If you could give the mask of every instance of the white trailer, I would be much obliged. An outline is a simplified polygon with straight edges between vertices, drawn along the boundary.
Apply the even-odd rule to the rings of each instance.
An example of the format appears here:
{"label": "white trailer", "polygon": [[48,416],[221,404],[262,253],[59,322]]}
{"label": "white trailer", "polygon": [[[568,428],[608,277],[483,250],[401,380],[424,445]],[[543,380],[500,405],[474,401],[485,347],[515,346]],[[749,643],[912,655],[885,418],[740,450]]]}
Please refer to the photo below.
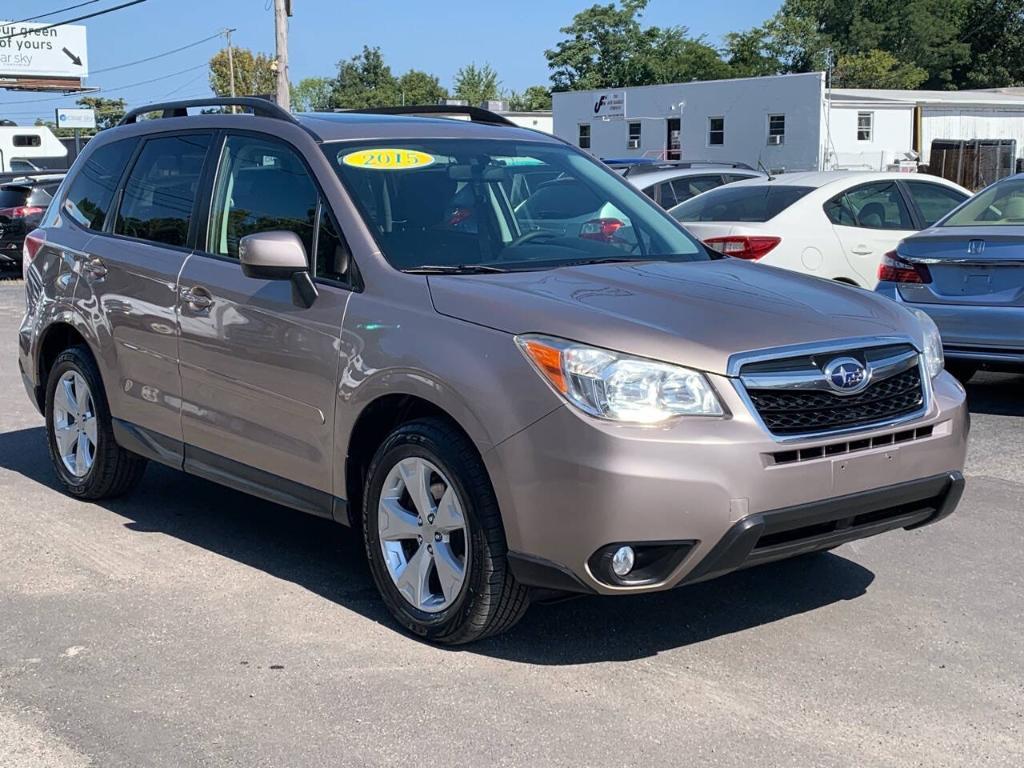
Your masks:
{"label": "white trailer", "polygon": [[0,125],[0,172],[34,172],[39,166],[38,160],[44,158],[50,159],[67,157],[68,151],[48,127],[42,126],[14,126]]}

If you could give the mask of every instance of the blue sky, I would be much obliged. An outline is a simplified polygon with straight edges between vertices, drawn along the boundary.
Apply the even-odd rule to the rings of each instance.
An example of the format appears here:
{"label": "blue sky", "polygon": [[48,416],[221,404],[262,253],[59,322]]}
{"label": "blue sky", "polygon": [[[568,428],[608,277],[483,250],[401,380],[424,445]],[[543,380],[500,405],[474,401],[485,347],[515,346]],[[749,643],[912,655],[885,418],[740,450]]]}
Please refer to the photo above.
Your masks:
{"label": "blue sky", "polygon": [[[561,38],[559,28],[568,24],[574,14],[594,0],[330,0],[294,0],[289,36],[292,82],[308,76],[335,74],[337,61],[357,54],[363,45],[380,46],[393,71],[399,73],[413,67],[435,73],[448,88],[454,73],[462,64],[489,62],[498,72],[504,88],[519,90],[533,84],[548,84],[548,72],[543,52]],[[272,0],[148,0],[142,4],[83,22],[88,28],[90,71],[119,65],[193,43],[227,26],[235,27],[234,44],[273,54],[274,42]],[[131,105],[171,98],[210,95],[204,64],[222,43],[216,39],[171,56],[87,78],[87,85],[110,89],[109,97],[125,97]],[[645,19],[649,24],[688,26],[693,34],[704,34],[716,45],[728,31],[754,26],[775,12],[781,0],[728,0],[727,13],[717,3],[688,0],[651,0]],[[51,119],[56,106],[73,106],[74,97],[55,99],[47,94],[0,91],[0,116],[30,124],[37,115]],[[4,19],[20,19],[75,4],[76,0],[2,0]],[[118,4],[119,0],[106,0],[50,19],[55,20]],[[128,88],[118,88],[157,78],[155,82]]]}

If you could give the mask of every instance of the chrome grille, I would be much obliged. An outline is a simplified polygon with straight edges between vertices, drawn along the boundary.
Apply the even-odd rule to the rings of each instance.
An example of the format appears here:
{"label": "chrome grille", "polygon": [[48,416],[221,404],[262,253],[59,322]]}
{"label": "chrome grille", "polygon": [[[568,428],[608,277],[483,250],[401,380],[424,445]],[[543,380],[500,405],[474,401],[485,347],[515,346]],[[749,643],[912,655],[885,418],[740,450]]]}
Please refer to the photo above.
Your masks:
{"label": "chrome grille", "polygon": [[[925,408],[926,388],[923,382],[918,352],[909,344],[890,344],[885,346],[862,349],[831,349],[821,353],[815,352],[766,360],[762,359],[740,368],[740,381],[749,403],[768,431],[777,436],[791,437],[822,434],[896,423],[917,416]],[[848,394],[832,384],[826,374],[830,363],[840,358],[853,360],[862,365],[868,378],[866,385]]]}

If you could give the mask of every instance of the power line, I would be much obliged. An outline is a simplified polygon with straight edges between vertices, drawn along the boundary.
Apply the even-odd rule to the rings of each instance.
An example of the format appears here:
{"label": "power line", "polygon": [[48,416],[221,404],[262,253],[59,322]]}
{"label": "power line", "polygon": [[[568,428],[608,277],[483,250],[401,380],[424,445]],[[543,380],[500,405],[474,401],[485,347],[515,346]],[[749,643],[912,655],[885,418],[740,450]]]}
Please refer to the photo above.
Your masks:
{"label": "power line", "polygon": [[218,32],[218,33],[189,44],[158,54],[131,62],[126,63],[91,71],[90,76],[125,68],[144,63],[194,47],[213,39],[220,37],[224,33]]}
{"label": "power line", "polygon": [[91,18],[107,14],[121,9],[140,4],[148,0],[132,0],[113,7],[58,22],[45,26],[33,29],[30,29],[0,37],[0,41],[6,40],[15,37],[31,34],[37,34],[48,29]]}
{"label": "power line", "polygon": [[75,9],[88,5],[94,4],[100,0],[89,0],[83,2],[53,11],[22,19],[10,23],[15,24],[34,21],[38,19],[44,18]]}
{"label": "power line", "polygon": [[[100,88],[92,91],[82,92],[76,95],[83,97],[88,97],[102,93],[110,93],[156,82],[207,67],[208,63],[203,63],[179,71],[151,79],[125,85],[117,86],[109,88]],[[0,104],[0,109],[8,105],[14,106],[25,104],[49,102],[62,100],[77,94],[65,94],[60,96],[38,99],[22,100]]]}

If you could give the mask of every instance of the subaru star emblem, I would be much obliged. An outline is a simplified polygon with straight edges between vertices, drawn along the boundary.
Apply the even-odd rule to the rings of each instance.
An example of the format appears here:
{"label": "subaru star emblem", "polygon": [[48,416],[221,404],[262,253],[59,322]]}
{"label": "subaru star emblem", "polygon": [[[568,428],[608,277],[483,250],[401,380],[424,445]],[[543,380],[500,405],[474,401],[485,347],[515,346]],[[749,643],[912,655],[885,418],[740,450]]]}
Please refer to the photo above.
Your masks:
{"label": "subaru star emblem", "polygon": [[852,357],[841,357],[833,360],[824,367],[824,375],[830,386],[836,391],[842,394],[854,394],[862,390],[867,386],[869,379],[869,372],[862,363]]}

